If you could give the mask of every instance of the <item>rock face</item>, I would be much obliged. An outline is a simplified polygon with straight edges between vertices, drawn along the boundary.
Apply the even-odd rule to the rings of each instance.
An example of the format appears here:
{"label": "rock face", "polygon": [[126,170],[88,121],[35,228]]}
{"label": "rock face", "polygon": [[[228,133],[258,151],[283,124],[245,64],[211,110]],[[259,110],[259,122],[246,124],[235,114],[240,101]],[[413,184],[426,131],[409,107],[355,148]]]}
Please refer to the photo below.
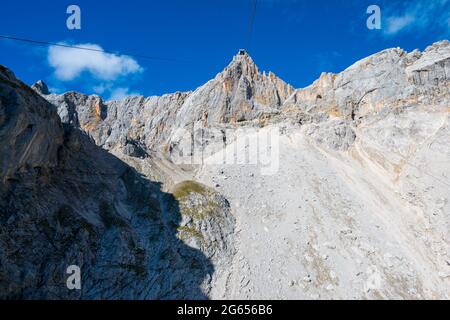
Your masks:
{"label": "rock face", "polygon": [[[0,69],[0,204],[2,227],[0,232],[1,294],[9,298],[246,298],[289,299],[302,298],[371,299],[403,298],[424,299],[450,299],[450,180],[450,125],[450,43],[442,40],[422,52],[388,49],[360,61],[338,74],[324,74],[308,88],[295,89],[271,73],[261,73],[246,52],[240,52],[222,72],[195,91],[146,98],[137,96],[111,101],[74,92],[50,94],[39,85],[28,88],[6,69]],[[65,285],[65,268],[72,264],[81,264],[84,276],[82,291],[68,291]],[[269,156],[257,152],[268,149]]]}
{"label": "rock face", "polygon": [[146,98],[137,96],[129,97],[120,101],[103,101],[99,96],[87,96],[79,93],[71,92],[61,95],[51,95],[44,97],[58,107],[58,112],[63,122],[75,125],[91,135],[97,144],[107,149],[122,148],[130,144],[148,150],[164,151],[169,149],[170,144],[176,143],[172,138],[176,130],[182,128],[190,128],[197,125],[206,126],[212,126],[241,123],[247,121],[263,118],[269,114],[277,113],[283,104],[293,91],[293,88],[271,73],[267,75],[259,73],[258,69],[250,57],[246,54],[234,56],[233,61],[220,73],[215,78],[193,92],[168,94],[160,97],[150,97]]}
{"label": "rock face", "polygon": [[[217,279],[212,262],[219,259],[221,264],[227,258],[220,247],[205,254],[199,250],[188,246],[177,237],[182,215],[177,198],[161,190],[160,184],[144,177],[133,168],[99,147],[85,133],[74,126],[62,124],[54,107],[28,87],[16,79],[12,73],[2,68],[0,72],[0,139],[1,143],[0,164],[0,243],[0,299],[205,299]],[[216,241],[221,241],[220,235],[232,235],[234,222],[230,216],[228,203],[218,195],[204,193],[201,200],[212,204],[210,215],[201,219],[199,226],[214,225]],[[80,266],[82,273],[82,289],[71,291],[66,287],[67,268],[72,265]],[[232,257],[233,239],[227,236],[226,242]],[[195,193],[186,190],[186,196],[194,197]]]}

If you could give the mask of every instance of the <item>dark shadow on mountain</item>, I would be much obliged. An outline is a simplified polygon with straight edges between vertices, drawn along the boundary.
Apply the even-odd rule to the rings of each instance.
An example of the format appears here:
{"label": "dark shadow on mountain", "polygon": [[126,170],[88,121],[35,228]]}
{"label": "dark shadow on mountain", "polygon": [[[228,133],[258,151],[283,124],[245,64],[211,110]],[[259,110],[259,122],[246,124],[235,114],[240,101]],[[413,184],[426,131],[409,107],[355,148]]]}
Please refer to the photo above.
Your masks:
{"label": "dark shadow on mountain", "polygon": [[[129,220],[131,228],[138,231],[134,240],[139,244],[132,249],[146,257],[134,259],[134,264],[130,270],[138,276],[140,272],[146,274],[150,285],[144,286],[149,295],[145,296],[135,296],[131,298],[158,299],[208,299],[201,289],[202,282],[210,280],[214,270],[212,263],[206,258],[202,252],[186,245],[177,237],[178,229],[181,219],[181,213],[179,204],[172,194],[161,191],[161,184],[147,179],[133,168],[94,144],[89,145],[96,150],[97,155],[94,159],[105,158],[105,162],[114,163],[120,175],[113,178],[118,180],[119,184],[123,183],[126,189],[126,198],[124,202],[130,209],[131,213],[136,215]],[[136,287],[140,287],[141,279],[135,280]],[[147,264],[139,265],[146,258]],[[151,284],[161,289],[156,290]],[[114,214],[120,215],[118,209]],[[147,249],[142,250],[146,245]]]}
{"label": "dark shadow on mountain", "polygon": [[[50,164],[18,164],[14,174],[1,177],[0,190],[0,299],[207,299],[201,285],[210,280],[214,270],[213,265],[201,251],[190,247],[177,238],[181,214],[177,200],[170,194],[162,191],[160,183],[149,180],[118,158],[98,146],[83,132],[68,125],[62,125],[63,142],[49,142],[59,144],[55,162]],[[66,269],[71,265],[79,266],[81,271],[81,290],[68,290]],[[0,128],[0,139],[11,138],[11,128],[22,118],[15,114],[7,114]],[[6,103],[26,103],[27,99],[10,99],[12,93],[4,94],[0,91],[0,107],[4,108]],[[29,131],[19,143],[32,145],[38,127],[29,125]],[[14,95],[30,96],[35,93],[25,88],[14,88]],[[23,112],[15,105],[7,105],[5,111],[13,113]],[[44,99],[37,95],[31,98],[52,108]]]}

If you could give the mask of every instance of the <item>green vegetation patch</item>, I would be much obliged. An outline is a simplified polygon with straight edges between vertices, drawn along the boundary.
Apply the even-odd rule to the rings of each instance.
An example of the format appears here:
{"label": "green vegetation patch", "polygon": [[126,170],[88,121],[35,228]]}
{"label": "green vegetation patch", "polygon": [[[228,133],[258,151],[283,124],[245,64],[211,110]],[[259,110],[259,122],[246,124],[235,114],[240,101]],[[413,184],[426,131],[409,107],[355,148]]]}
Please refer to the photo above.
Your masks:
{"label": "green vegetation patch", "polygon": [[182,215],[192,217],[192,219],[196,221],[203,220],[208,217],[214,215],[220,208],[220,204],[217,200],[214,191],[203,185],[194,181],[185,181],[177,185],[172,189],[173,197],[176,201]]}
{"label": "green vegetation patch", "polygon": [[182,200],[186,198],[192,193],[205,194],[207,190],[206,191],[206,187],[201,184],[194,181],[185,181],[180,183],[174,187],[173,192],[174,197],[178,200]]}
{"label": "green vegetation patch", "polygon": [[178,230],[178,235],[181,240],[186,240],[190,238],[197,238],[201,240],[204,240],[204,238],[201,232],[191,227],[185,226],[180,226],[176,229]]}

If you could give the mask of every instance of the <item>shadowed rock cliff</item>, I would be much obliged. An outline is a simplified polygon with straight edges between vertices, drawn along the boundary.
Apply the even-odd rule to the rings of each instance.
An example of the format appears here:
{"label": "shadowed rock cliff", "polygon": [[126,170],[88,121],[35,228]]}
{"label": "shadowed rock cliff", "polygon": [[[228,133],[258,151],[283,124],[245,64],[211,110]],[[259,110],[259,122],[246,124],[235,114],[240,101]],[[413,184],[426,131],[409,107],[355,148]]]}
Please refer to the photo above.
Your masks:
{"label": "shadowed rock cliff", "polygon": [[[187,246],[178,236],[183,216],[177,199],[171,194],[162,192],[160,183],[150,181],[128,165],[95,144],[87,134],[75,126],[61,123],[54,107],[2,67],[0,73],[0,299],[205,299],[214,280],[214,269],[209,257],[197,249]],[[203,221],[219,220],[215,227],[232,232],[233,221],[229,217],[228,204],[223,200],[218,200],[213,215],[199,219]],[[70,291],[66,286],[66,268],[72,264],[81,267],[82,289]],[[191,227],[195,235],[202,236],[202,231]],[[188,196],[195,196],[195,192],[186,191]]]}

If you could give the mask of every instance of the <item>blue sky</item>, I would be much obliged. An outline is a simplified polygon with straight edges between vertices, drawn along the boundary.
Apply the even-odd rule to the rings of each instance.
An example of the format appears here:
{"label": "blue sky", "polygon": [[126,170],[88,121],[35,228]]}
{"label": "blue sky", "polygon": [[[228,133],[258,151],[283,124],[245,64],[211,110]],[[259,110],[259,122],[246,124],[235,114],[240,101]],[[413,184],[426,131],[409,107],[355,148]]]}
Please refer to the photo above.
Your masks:
{"label": "blue sky", "polygon": [[[16,0],[3,2],[1,6],[0,34],[52,42],[58,42],[99,48],[116,53],[112,55],[51,47],[37,46],[0,39],[0,63],[12,69],[18,77],[30,84],[41,78],[54,90],[59,92],[71,90],[98,94],[107,99],[135,93],[147,96],[178,91],[192,90],[212,78],[225,67],[240,48],[246,48],[261,70],[271,71],[295,87],[304,87],[314,81],[323,72],[339,72],[361,58],[389,47],[401,47],[409,51],[418,48],[422,50],[428,45],[436,41],[450,38],[450,0],[380,0],[316,0],[312,1],[294,0],[259,0],[250,44],[248,40],[248,27],[252,4],[252,0],[222,0],[86,1],[82,0],[41,2]],[[67,8],[71,3],[81,7],[81,30],[68,30],[66,26]],[[381,8],[382,30],[369,30],[366,26],[368,5],[377,5]],[[125,55],[131,53],[180,60],[176,61],[149,60]]]}

